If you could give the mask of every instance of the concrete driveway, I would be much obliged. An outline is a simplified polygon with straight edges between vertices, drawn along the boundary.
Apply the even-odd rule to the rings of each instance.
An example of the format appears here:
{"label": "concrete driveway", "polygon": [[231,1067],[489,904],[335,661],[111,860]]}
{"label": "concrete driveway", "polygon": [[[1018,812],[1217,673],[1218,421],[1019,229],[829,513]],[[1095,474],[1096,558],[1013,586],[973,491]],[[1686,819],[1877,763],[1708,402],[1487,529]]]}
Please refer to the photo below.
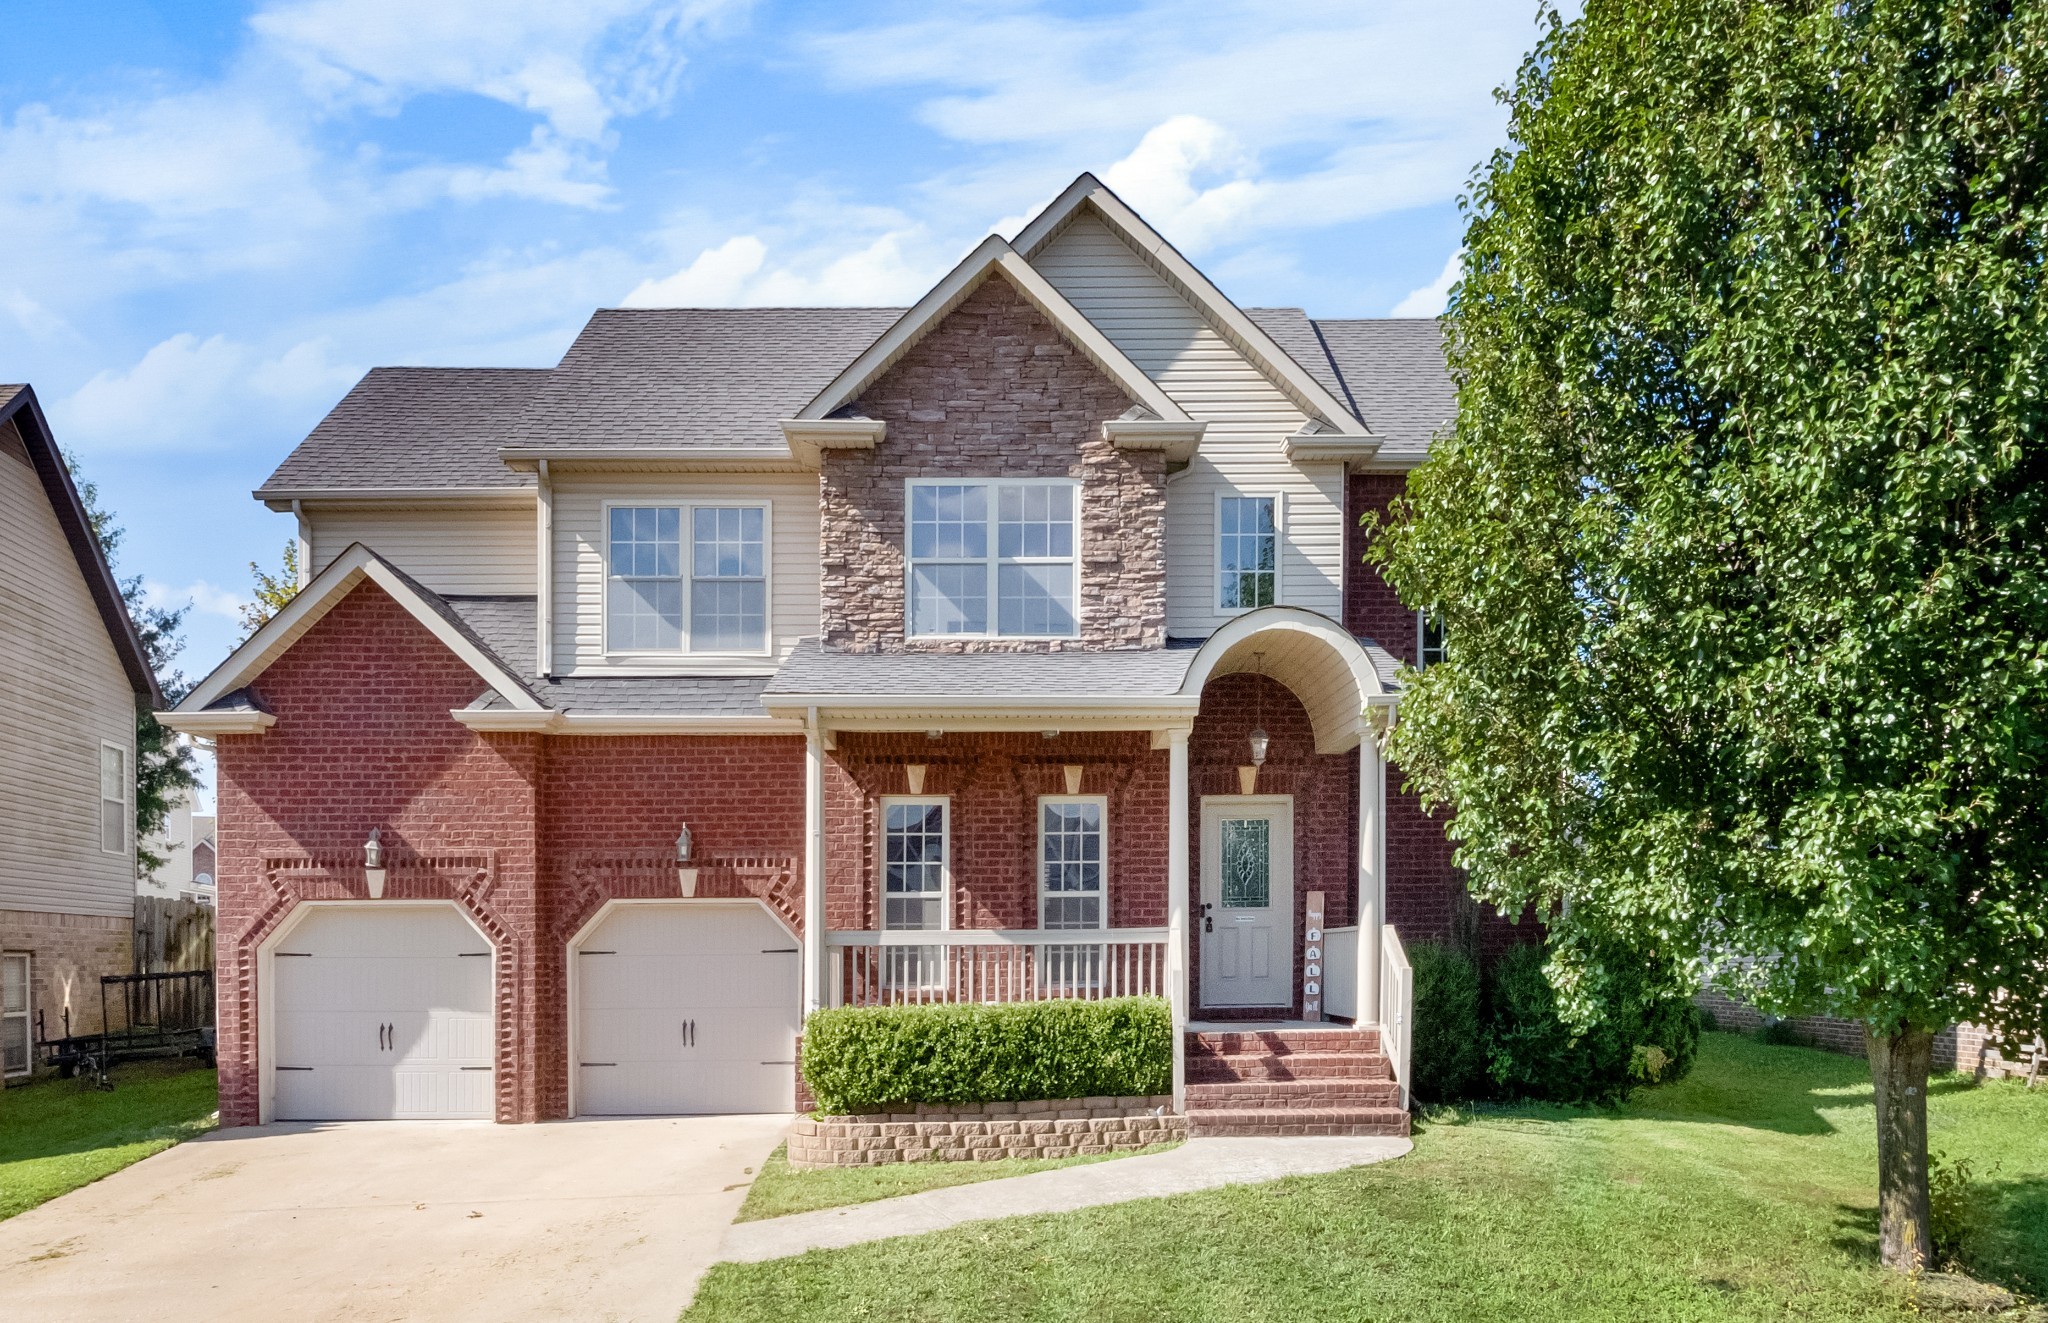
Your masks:
{"label": "concrete driveway", "polygon": [[688,1301],[755,1173],[788,1126],[785,1115],[599,1120],[520,1126],[462,1123],[283,1125],[222,1131],[181,1145],[0,1225],[0,1316],[39,1320],[467,1320],[673,1320]]}

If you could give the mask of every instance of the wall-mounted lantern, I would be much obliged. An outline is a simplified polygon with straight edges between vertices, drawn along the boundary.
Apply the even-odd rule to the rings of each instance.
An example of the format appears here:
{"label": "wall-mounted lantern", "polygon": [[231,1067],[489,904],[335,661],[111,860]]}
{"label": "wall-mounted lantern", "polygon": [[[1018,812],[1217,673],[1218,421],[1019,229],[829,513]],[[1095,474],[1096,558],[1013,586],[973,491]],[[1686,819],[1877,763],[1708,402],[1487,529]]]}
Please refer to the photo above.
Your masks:
{"label": "wall-mounted lantern", "polygon": [[686,898],[693,898],[696,894],[699,870],[693,861],[691,832],[686,825],[682,825],[676,843],[676,867],[681,894]]}
{"label": "wall-mounted lantern", "polygon": [[379,899],[383,896],[386,878],[381,842],[381,829],[372,827],[364,845],[364,872],[368,894],[371,899]]}

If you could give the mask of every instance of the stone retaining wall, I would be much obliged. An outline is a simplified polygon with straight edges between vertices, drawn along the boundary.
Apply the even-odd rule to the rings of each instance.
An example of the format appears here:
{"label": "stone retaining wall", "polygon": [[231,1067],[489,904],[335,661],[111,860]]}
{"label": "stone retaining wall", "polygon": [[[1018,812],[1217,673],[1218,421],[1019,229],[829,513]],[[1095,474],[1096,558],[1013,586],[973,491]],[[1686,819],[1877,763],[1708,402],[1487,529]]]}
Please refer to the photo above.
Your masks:
{"label": "stone retaining wall", "polygon": [[954,1108],[921,1105],[907,1112],[798,1118],[787,1142],[787,1159],[794,1168],[876,1165],[910,1161],[978,1161],[1017,1157],[1058,1158],[1136,1149],[1186,1138],[1186,1118],[1172,1113],[1169,1096],[1132,1096],[986,1104]]}

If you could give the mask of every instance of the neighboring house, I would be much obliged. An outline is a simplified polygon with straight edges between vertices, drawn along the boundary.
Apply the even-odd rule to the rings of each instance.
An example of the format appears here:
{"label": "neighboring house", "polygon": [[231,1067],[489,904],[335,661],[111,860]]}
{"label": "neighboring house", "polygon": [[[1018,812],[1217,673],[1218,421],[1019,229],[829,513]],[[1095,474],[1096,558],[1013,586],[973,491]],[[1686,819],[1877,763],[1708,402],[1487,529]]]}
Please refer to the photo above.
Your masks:
{"label": "neighboring house", "polygon": [[136,704],[160,700],[143,649],[31,388],[0,384],[0,784],[8,787],[7,808],[0,816],[0,1075],[28,1074],[38,1013],[53,1037],[62,1032],[67,1010],[74,1033],[99,1029],[98,977],[132,969],[131,935],[136,873],[133,835]]}
{"label": "neighboring house", "polygon": [[[227,1125],[282,1118],[471,1116],[521,1122],[580,1114],[789,1110],[800,1014],[822,1006],[1152,993],[1169,996],[1179,1026],[1175,1096],[1213,1130],[1397,1131],[1406,1001],[1398,941],[1448,936],[1461,888],[1444,834],[1382,764],[1377,746],[1425,628],[1363,563],[1359,515],[1387,504],[1454,407],[1433,320],[1314,321],[1297,309],[1240,309],[1099,182],[1085,175],[1010,242],[990,237],[913,308],[600,310],[553,370],[377,368],[352,390],[256,494],[298,518],[308,582],[168,719],[218,743],[221,1106]],[[1220,1028],[1305,1019],[1327,1026],[1279,1077]]]}
{"label": "neighboring house", "polygon": [[150,842],[151,851],[165,861],[150,874],[137,876],[137,895],[212,904],[215,896],[215,820],[212,814],[196,814],[189,793],[181,793],[167,813],[161,835]]}

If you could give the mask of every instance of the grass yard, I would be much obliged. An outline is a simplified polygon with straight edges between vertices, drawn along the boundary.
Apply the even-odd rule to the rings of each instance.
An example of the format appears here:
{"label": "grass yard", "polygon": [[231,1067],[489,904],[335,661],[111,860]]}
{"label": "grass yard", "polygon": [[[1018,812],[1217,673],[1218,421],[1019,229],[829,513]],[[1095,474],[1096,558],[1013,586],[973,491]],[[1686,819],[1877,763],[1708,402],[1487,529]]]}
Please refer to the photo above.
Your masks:
{"label": "grass yard", "polygon": [[1047,1159],[1005,1159],[983,1162],[919,1162],[860,1168],[792,1170],[781,1146],[765,1162],[735,1220],[743,1222],[869,1202],[929,1190],[1163,1151],[1176,1145],[1158,1145],[1122,1153]]}
{"label": "grass yard", "polygon": [[[1612,1111],[1517,1107],[1439,1118],[1419,1132],[1414,1155],[1381,1167],[969,1227],[757,1265],[720,1265],[707,1276],[686,1319],[1087,1320],[1566,1320],[1896,1320],[1910,1304],[1904,1283],[1875,1267],[1875,1137],[1867,1067],[1851,1058],[1711,1033],[1692,1077]],[[2048,1091],[1948,1078],[1930,1090],[1930,1129],[1936,1151],[1971,1161],[1981,1183],[1985,1222],[1968,1255],[1975,1274],[2037,1297],[2048,1295]]]}
{"label": "grass yard", "polygon": [[72,1080],[49,1079],[0,1091],[0,1220],[4,1220],[212,1128],[217,1107],[215,1072],[188,1061],[143,1061],[117,1067],[112,1092],[97,1091]]}

